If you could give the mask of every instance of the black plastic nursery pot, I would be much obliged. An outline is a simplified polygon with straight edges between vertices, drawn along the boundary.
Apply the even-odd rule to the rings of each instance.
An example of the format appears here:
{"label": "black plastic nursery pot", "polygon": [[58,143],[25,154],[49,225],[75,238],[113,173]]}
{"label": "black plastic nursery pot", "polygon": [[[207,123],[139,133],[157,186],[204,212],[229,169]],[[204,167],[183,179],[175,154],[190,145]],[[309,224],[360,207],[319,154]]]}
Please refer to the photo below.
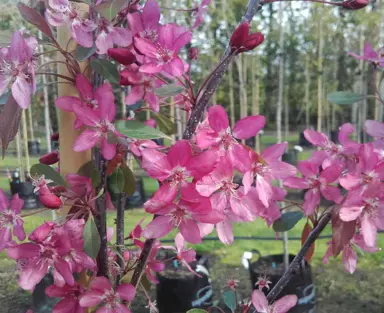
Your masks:
{"label": "black plastic nursery pot", "polygon": [[292,149],[290,150],[289,150],[282,155],[282,161],[286,162],[293,165],[297,164],[297,150]]}
{"label": "black plastic nursery pot", "polygon": [[19,196],[24,202],[23,209],[34,209],[39,207],[38,199],[34,193],[34,187],[31,182],[27,181],[27,182],[14,181],[16,182],[10,182],[10,187],[12,195],[17,194],[19,194]]}
{"label": "black plastic nursery pot", "polygon": [[301,132],[299,136],[299,140],[298,145],[302,147],[310,147],[313,145],[305,138],[304,133],[305,132]]}
{"label": "black plastic nursery pot", "polygon": [[162,272],[157,275],[159,282],[156,287],[157,299],[157,306],[160,313],[184,313],[193,308],[201,308],[203,309],[212,306],[212,297],[213,295],[210,274],[208,270],[208,259],[203,256],[197,256],[198,261],[191,264],[191,266],[201,277],[198,276],[184,268],[179,267],[169,266]]}
{"label": "black plastic nursery pot", "polygon": [[[298,304],[288,312],[291,313],[316,313],[316,296],[315,287],[312,279],[311,266],[305,261],[304,266],[290,281],[286,287],[281,292],[277,297],[280,298],[285,295],[294,294],[298,296]],[[280,255],[272,255],[261,257],[256,261],[250,264],[249,268],[253,289],[259,288],[256,285],[258,278],[266,276],[272,283],[270,286],[271,289],[277,283],[284,273],[283,255],[279,254]],[[294,259],[295,255],[289,255],[290,263]],[[267,295],[269,291],[264,288],[263,292]]]}
{"label": "black plastic nursery pot", "polygon": [[133,195],[132,196],[127,198],[126,207],[127,208],[141,208],[146,200],[145,190],[144,189],[144,185],[142,177],[136,177],[136,189]]}
{"label": "black plastic nursery pot", "polygon": [[256,138],[254,137],[252,137],[247,139],[246,138],[245,143],[246,145],[252,148],[255,148],[256,144]]}
{"label": "black plastic nursery pot", "polygon": [[28,150],[30,155],[39,155],[41,151],[40,146],[40,142],[38,141],[28,141]]}

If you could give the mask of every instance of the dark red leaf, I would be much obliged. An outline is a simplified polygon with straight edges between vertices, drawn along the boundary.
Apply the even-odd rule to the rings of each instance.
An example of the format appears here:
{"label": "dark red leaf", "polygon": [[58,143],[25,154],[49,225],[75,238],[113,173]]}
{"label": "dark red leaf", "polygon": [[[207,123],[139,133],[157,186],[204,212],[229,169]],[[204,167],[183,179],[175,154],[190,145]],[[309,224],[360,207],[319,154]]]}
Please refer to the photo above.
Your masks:
{"label": "dark red leaf", "polygon": [[52,32],[48,24],[43,16],[38,13],[38,11],[20,2],[17,5],[19,11],[23,19],[37,27],[40,31],[53,40],[54,40],[54,37]]}
{"label": "dark red leaf", "polygon": [[337,257],[339,253],[343,250],[344,246],[348,244],[354,235],[356,230],[356,221],[345,222],[340,219],[339,214],[339,208],[335,208],[332,213],[332,227],[333,257]]}
{"label": "dark red leaf", "polygon": [[[302,245],[304,244],[309,235],[313,229],[311,225],[307,222],[304,227],[302,233],[301,239]],[[315,241],[310,247],[306,253],[304,257],[307,262],[310,262],[315,250]]]}
{"label": "dark red leaf", "polygon": [[6,150],[9,144],[13,139],[17,133],[19,127],[22,109],[19,106],[14,99],[12,95],[9,95],[8,99],[4,106],[3,110],[0,113],[0,142],[1,140],[3,158],[4,158]]}

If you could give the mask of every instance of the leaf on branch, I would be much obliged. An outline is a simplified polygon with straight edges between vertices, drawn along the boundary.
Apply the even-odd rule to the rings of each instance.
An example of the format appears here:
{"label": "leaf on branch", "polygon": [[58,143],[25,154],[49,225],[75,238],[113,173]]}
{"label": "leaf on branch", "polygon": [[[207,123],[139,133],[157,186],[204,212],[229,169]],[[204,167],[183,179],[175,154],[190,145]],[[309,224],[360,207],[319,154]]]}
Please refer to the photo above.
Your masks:
{"label": "leaf on branch", "polygon": [[76,50],[74,55],[76,60],[80,62],[83,62],[94,54],[95,54],[97,48],[95,42],[91,48],[87,48],[79,45],[77,45]]}
{"label": "leaf on branch", "polygon": [[110,21],[114,19],[127,2],[127,0],[107,0],[96,6],[96,10],[104,17]]}
{"label": "leaf on branch", "polygon": [[90,257],[94,259],[96,259],[100,249],[101,243],[101,241],[99,233],[93,217],[91,215],[85,225],[83,233],[84,245],[84,252]]}
{"label": "leaf on branch", "polygon": [[332,227],[332,240],[333,256],[336,258],[343,249],[345,245],[349,244],[350,241],[354,235],[356,231],[356,221],[345,222],[341,220],[339,216],[339,212],[340,208],[335,208],[332,212],[332,221],[331,219]]}
{"label": "leaf on branch", "polygon": [[273,223],[273,228],[275,232],[283,232],[287,231],[291,229],[301,220],[303,216],[302,212],[297,211],[295,212],[289,212],[283,213],[281,217]]}
{"label": "leaf on branch", "polygon": [[129,196],[131,196],[135,193],[136,189],[136,182],[135,177],[132,171],[129,167],[125,166],[124,165],[121,169],[124,176],[124,186],[122,191],[123,191]]}
{"label": "leaf on branch", "polygon": [[166,138],[170,139],[168,136],[159,130],[148,126],[138,121],[132,120],[128,120],[126,121],[119,121],[116,123],[116,127],[118,131],[130,138],[141,139],[149,139]]}
{"label": "leaf on branch", "polygon": [[328,93],[327,100],[335,104],[346,105],[351,105],[363,99],[364,97],[365,96],[356,93],[345,91],[340,91],[336,92]]}
{"label": "leaf on branch", "polygon": [[19,127],[21,115],[22,110],[11,95],[7,98],[4,106],[0,114],[0,138],[2,149],[2,153],[4,159],[5,153],[7,148],[9,144],[17,134]]}
{"label": "leaf on branch", "polygon": [[38,11],[20,2],[17,5],[19,11],[22,17],[28,22],[35,26],[44,34],[48,37],[55,41],[55,39],[51,30],[49,26],[44,17],[39,14]]}
{"label": "leaf on branch", "polygon": [[[307,222],[304,227],[302,232],[301,241],[302,245],[304,245],[304,244],[312,230],[313,230],[313,227]],[[304,257],[307,262],[310,262],[315,250],[315,241],[310,247],[306,253]]]}
{"label": "leaf on branch", "polygon": [[120,75],[118,70],[117,69],[116,65],[109,61],[104,59],[93,59],[90,63],[91,66],[93,70],[97,73],[102,76],[111,83],[118,84],[119,84],[120,80]]}
{"label": "leaf on branch", "polygon": [[122,192],[124,188],[125,180],[124,175],[122,169],[121,170],[118,166],[109,178],[108,181],[108,187],[111,192],[115,194],[118,194]]}
{"label": "leaf on branch", "polygon": [[223,299],[226,306],[233,312],[235,312],[237,305],[236,299],[236,295],[234,291],[232,290],[228,290],[223,293]]}
{"label": "leaf on branch", "polygon": [[186,312],[187,313],[208,313],[208,311],[201,309],[192,309]]}
{"label": "leaf on branch", "polygon": [[39,176],[44,175],[46,179],[48,179],[52,180],[55,185],[64,186],[66,185],[65,182],[63,178],[55,169],[50,166],[44,164],[38,163],[40,164],[36,164],[31,167],[30,172],[31,176]]}
{"label": "leaf on branch", "polygon": [[101,179],[100,174],[95,166],[92,161],[89,161],[87,162],[81,166],[77,173],[82,176],[90,178],[92,180],[92,184],[93,188],[95,188],[100,185]]}
{"label": "leaf on branch", "polygon": [[155,89],[154,92],[157,96],[164,97],[170,97],[175,96],[183,92],[184,89],[185,88],[176,84],[169,84]]}
{"label": "leaf on branch", "polygon": [[158,113],[156,113],[152,112],[153,115],[158,125],[160,130],[167,135],[171,135],[176,133],[176,126],[174,122],[172,120],[165,116]]}

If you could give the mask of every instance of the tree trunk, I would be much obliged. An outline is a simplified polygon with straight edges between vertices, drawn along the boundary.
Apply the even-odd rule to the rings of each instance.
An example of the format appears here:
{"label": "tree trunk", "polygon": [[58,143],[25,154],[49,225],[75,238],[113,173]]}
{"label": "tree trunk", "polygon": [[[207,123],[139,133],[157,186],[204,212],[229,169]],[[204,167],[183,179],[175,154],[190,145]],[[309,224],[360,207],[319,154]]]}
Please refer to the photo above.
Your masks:
{"label": "tree trunk", "polygon": [[323,101],[322,97],[323,91],[323,63],[322,65],[323,59],[323,23],[321,15],[321,13],[318,18],[318,57],[317,64],[318,75],[317,82],[317,131],[321,132],[322,131],[323,109]]}
{"label": "tree trunk", "polygon": [[230,110],[230,114],[231,126],[233,127],[235,124],[235,109],[234,90],[233,73],[233,69],[232,62],[229,67],[228,75],[229,81],[229,92]]}
{"label": "tree trunk", "polygon": [[29,176],[30,168],[30,161],[28,145],[28,139],[27,126],[27,122],[25,110],[22,110],[22,129],[23,135],[24,151],[25,159],[26,171]]}

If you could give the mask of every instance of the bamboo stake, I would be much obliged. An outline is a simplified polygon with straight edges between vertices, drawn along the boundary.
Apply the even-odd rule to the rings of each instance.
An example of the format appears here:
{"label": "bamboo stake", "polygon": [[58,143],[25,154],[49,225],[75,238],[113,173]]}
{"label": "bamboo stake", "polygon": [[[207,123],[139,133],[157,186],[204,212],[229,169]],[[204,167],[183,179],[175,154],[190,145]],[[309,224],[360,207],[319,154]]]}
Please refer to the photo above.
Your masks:
{"label": "bamboo stake", "polygon": [[30,161],[28,145],[28,139],[27,126],[27,122],[25,110],[22,110],[22,128],[23,136],[24,148],[26,167],[26,171],[29,176],[30,168]]}
{"label": "bamboo stake", "polygon": [[305,60],[305,93],[304,97],[305,109],[305,120],[306,128],[309,128],[310,126],[310,103],[309,99],[310,87],[310,81],[309,62],[309,53],[307,53]]}
{"label": "bamboo stake", "polygon": [[17,156],[19,168],[20,181],[25,181],[25,174],[23,165],[22,160],[22,152],[21,143],[20,132],[20,128],[16,135],[16,146]]}
{"label": "bamboo stake", "polygon": [[[254,56],[252,60],[252,115],[258,115],[260,112],[260,86],[258,72],[259,74],[258,65],[259,67],[258,57]],[[260,153],[260,136],[261,135],[257,134],[255,140],[255,148],[257,153]]]}
{"label": "bamboo stake", "polygon": [[318,33],[319,39],[318,37],[319,42],[318,47],[318,68],[317,89],[317,110],[317,131],[321,132],[322,130],[323,108],[322,109],[323,101],[322,97],[323,83],[323,72],[322,74],[323,68],[323,64],[322,60],[323,56],[323,23],[321,15],[321,13],[318,18]]}
{"label": "bamboo stake", "polygon": [[235,110],[234,91],[233,73],[233,69],[232,62],[231,65],[230,64],[228,72],[229,84],[229,92],[230,110],[230,114],[231,126],[233,127],[235,124]]}
{"label": "bamboo stake", "polygon": [[[91,150],[83,152],[74,152],[72,147],[76,139],[81,132],[80,130],[75,130],[74,127],[75,115],[72,113],[63,111],[59,109],[59,117],[58,119],[59,123],[60,145],[60,173],[65,176],[70,173],[76,173],[82,165],[91,160]],[[69,40],[71,40],[71,34],[67,26],[58,27],[58,41],[62,47],[66,47]],[[77,96],[77,91],[74,86],[67,84],[58,84],[58,96]],[[58,73],[62,75],[72,76],[71,75],[64,64],[58,63]],[[77,3],[75,4],[79,9],[79,11],[86,12],[89,6]],[[69,45],[69,50],[73,50],[75,47],[73,40]],[[88,62],[83,62],[80,69],[84,70]],[[59,55],[58,59],[64,61],[63,57]],[[60,78],[58,82],[62,81]]]}
{"label": "bamboo stake", "polygon": [[33,125],[32,112],[32,106],[31,104],[27,110],[28,112],[28,122],[30,137],[33,142],[35,140],[34,133]]}

